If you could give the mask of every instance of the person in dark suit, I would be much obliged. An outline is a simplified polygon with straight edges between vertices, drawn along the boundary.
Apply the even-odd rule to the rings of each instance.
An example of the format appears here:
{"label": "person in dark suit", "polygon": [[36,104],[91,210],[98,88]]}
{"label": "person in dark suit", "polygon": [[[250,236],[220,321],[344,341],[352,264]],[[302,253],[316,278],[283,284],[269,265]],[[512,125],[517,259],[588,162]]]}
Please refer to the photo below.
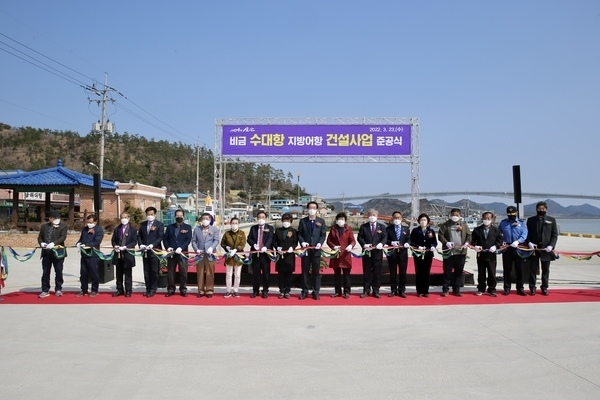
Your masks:
{"label": "person in dark suit", "polygon": [[144,253],[143,260],[144,276],[146,291],[144,296],[149,297],[153,297],[158,289],[159,259],[152,249],[162,249],[161,245],[164,235],[164,226],[161,222],[156,220],[157,209],[153,207],[149,207],[145,209],[146,217],[146,221],[141,223],[138,233],[138,243],[140,248]]}
{"label": "person in dark suit", "polygon": [[[303,218],[299,221],[298,233],[298,237],[302,247],[306,249],[305,255],[301,259],[302,269],[302,275],[303,281],[301,294],[299,298],[301,300],[306,298],[311,286],[312,288],[312,297],[316,300],[320,300],[321,273],[321,247],[325,241],[326,235],[326,227],[325,220],[317,216],[318,203],[311,201],[307,205],[308,216]],[[309,249],[308,247],[315,247]]]}
{"label": "person in dark suit", "polygon": [[52,210],[49,214],[49,222],[41,226],[38,238],[38,243],[42,249],[41,260],[42,258],[42,272],[41,287],[42,291],[38,297],[41,298],[48,297],[50,289],[50,275],[52,267],[54,267],[55,275],[55,296],[62,297],[62,286],[64,282],[63,275],[63,268],[64,258],[68,255],[64,246],[68,231],[67,225],[61,222],[59,211]]}
{"label": "person in dark suit", "polygon": [[382,224],[377,222],[378,214],[377,210],[371,209],[368,213],[369,222],[361,225],[356,239],[363,249],[369,251],[371,254],[365,254],[362,259],[363,273],[363,292],[360,297],[364,298],[370,295],[373,288],[373,297],[380,298],[380,279],[383,257],[383,247],[387,242],[387,238],[386,227]]}
{"label": "person in dark suit", "polygon": [[472,244],[477,254],[478,282],[478,290],[476,295],[480,296],[486,292],[486,282],[487,284],[487,292],[491,297],[496,297],[496,277],[497,257],[496,252],[501,246],[503,241],[501,232],[497,227],[493,225],[494,215],[490,212],[484,212],[482,215],[482,225],[477,226],[472,233]]}
{"label": "person in dark suit", "polygon": [[132,268],[136,265],[135,256],[129,253],[128,250],[134,250],[138,242],[137,231],[130,223],[130,214],[124,211],[121,215],[121,224],[116,227],[111,238],[111,244],[114,250],[113,261],[113,265],[115,265],[116,275],[116,292],[111,296],[116,297],[123,295],[130,298],[132,294]]}
{"label": "person in dark suit", "polygon": [[273,226],[266,224],[266,213],[260,210],[257,215],[258,224],[251,226],[248,236],[247,242],[253,251],[252,257],[253,291],[251,298],[257,297],[259,293],[261,282],[263,287],[262,294],[262,298],[267,298],[270,284],[270,265],[271,261],[268,255],[264,253],[273,246],[274,229]]}
{"label": "person in dark suit", "polygon": [[179,209],[175,211],[175,223],[168,225],[164,236],[163,243],[168,252],[174,253],[168,258],[167,265],[167,279],[168,281],[166,297],[172,296],[175,292],[175,269],[178,265],[179,285],[180,296],[187,297],[187,283],[188,259],[182,253],[187,251],[192,239],[192,227],[188,224],[184,223],[184,214],[183,210]]}
{"label": "person in dark suit", "polygon": [[536,274],[541,261],[541,291],[544,296],[548,296],[548,286],[550,262],[555,259],[553,252],[556,245],[558,237],[558,230],[556,221],[553,217],[547,216],[547,203],[542,201],[537,203],[536,208],[537,215],[527,219],[527,241],[530,249],[536,249],[533,253],[527,260],[529,268],[529,281],[530,295],[535,295],[536,291]]}
{"label": "person in dark suit", "polygon": [[[330,259],[330,266],[334,272],[334,284],[335,292],[330,296],[334,298],[342,296],[344,299],[348,299],[351,292],[351,281],[350,274],[352,266],[352,256],[351,252],[356,244],[356,242],[352,228],[346,223],[347,219],[347,215],[343,212],[337,214],[335,218],[337,224],[331,227],[327,240],[327,244],[331,249],[339,251],[338,257]],[[342,294],[342,286],[343,288],[343,296]]]}
{"label": "person in dark suit", "polygon": [[104,236],[104,230],[97,224],[98,219],[95,214],[90,214],[86,219],[87,225],[83,229],[77,245],[78,248],[88,248],[81,251],[80,264],[80,274],[81,292],[75,297],[82,297],[88,295],[89,279],[91,279],[91,290],[90,297],[94,297],[98,295],[99,281],[99,277],[98,268],[99,258],[94,249],[99,249]]}
{"label": "person in dark suit", "polygon": [[422,253],[422,255],[413,254],[413,259],[415,266],[416,291],[418,297],[429,297],[429,280],[431,267],[434,253],[438,243],[434,232],[430,225],[430,219],[427,214],[423,213],[418,217],[419,225],[411,230],[410,245]]}
{"label": "person in dark suit", "polygon": [[408,252],[410,235],[409,228],[402,224],[403,217],[401,212],[395,210],[392,214],[392,224],[386,227],[387,241],[388,246],[397,247],[392,253],[387,256],[390,274],[390,286],[391,290],[388,296],[392,298],[395,294],[406,299],[405,288],[406,290],[406,278],[408,259]]}
{"label": "person in dark suit", "polygon": [[279,289],[279,299],[284,298],[289,299],[290,295],[292,276],[295,269],[295,264],[296,256],[294,251],[298,243],[298,231],[291,226],[293,219],[292,214],[285,212],[282,216],[282,227],[275,230],[273,245],[280,257],[276,264],[276,269],[278,273]]}

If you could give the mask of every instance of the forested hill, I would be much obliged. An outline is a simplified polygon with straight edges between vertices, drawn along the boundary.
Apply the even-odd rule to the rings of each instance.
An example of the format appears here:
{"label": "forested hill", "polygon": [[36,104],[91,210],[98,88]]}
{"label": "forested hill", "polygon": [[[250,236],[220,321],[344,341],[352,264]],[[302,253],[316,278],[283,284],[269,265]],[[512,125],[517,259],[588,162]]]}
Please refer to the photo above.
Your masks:
{"label": "forested hill", "polygon": [[[115,133],[105,135],[105,151],[104,178],[123,182],[133,180],[146,184],[159,187],[166,186],[169,191],[182,192],[194,192],[196,184],[196,147],[179,142],[173,143],[163,140],[156,141],[137,134]],[[9,125],[0,122],[0,170],[20,169],[28,171],[52,167],[56,166],[57,158],[62,159],[65,167],[78,171],[90,174],[98,171],[90,162],[98,165],[100,133],[90,133],[84,136],[72,131],[57,131],[29,127],[13,128]],[[296,195],[297,188],[293,183],[293,175],[263,164],[243,163],[227,165],[227,189],[235,189],[253,192],[252,197],[266,190],[268,186],[270,171],[272,182],[272,189]],[[201,191],[212,190],[214,178],[214,160],[212,150],[201,147],[199,166],[199,187]]]}

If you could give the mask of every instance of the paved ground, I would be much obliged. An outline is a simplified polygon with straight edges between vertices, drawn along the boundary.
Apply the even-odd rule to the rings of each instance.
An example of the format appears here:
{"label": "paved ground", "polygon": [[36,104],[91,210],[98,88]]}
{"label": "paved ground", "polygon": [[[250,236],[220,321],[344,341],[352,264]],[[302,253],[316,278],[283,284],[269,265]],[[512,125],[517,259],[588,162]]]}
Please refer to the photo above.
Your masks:
{"label": "paved ground", "polygon": [[[335,398],[430,399],[510,399],[526,397],[536,399],[599,399],[600,392],[600,303],[586,303],[477,306],[371,307],[223,307],[119,305],[43,306],[8,305],[0,303],[0,370],[2,399],[30,399],[42,396],[53,399],[115,399],[195,398],[330,399]],[[600,287],[600,257],[587,261],[572,261],[563,258],[552,264],[551,287]],[[38,289],[41,270],[37,259],[21,264],[12,259],[7,291]],[[566,250],[595,251],[600,249],[600,239],[561,238],[559,249]],[[66,264],[66,289],[77,290],[78,256],[71,255]],[[136,268],[135,280],[141,283],[141,268]],[[103,290],[115,290],[113,283],[103,285]]]}

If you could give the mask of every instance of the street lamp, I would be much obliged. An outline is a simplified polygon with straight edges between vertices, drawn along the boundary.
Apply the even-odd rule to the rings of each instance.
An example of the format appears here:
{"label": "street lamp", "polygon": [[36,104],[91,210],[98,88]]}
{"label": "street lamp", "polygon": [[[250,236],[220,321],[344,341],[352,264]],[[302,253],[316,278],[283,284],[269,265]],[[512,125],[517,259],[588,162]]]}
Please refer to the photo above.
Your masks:
{"label": "street lamp", "polygon": [[89,162],[88,165],[90,165],[94,167],[99,170],[99,167],[95,164],[93,162]]}

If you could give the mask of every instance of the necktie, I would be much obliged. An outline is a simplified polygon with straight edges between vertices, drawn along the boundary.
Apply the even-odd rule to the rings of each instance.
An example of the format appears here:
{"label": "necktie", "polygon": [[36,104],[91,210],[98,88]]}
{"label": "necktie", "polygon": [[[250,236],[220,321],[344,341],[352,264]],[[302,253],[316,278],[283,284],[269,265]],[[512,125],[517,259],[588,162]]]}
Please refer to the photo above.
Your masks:
{"label": "necktie", "polygon": [[259,226],[258,243],[259,249],[262,249],[263,247],[263,225]]}
{"label": "necktie", "polygon": [[401,234],[401,229],[399,225],[396,225],[395,230],[396,236],[396,238],[399,242]]}
{"label": "necktie", "polygon": [[310,220],[310,224],[311,234],[314,228],[314,220]]}
{"label": "necktie", "polygon": [[125,235],[126,229],[127,228],[126,225],[123,225],[122,230],[122,237],[126,236]]}
{"label": "necktie", "polygon": [[148,222],[147,227],[147,232],[149,235],[150,230],[151,232],[152,222]]}
{"label": "necktie", "polygon": [[376,228],[375,224],[372,224],[371,229],[371,233],[373,238],[375,235],[375,226]]}
{"label": "necktie", "polygon": [[488,233],[489,229],[484,229],[484,238],[487,239],[488,235]]}

